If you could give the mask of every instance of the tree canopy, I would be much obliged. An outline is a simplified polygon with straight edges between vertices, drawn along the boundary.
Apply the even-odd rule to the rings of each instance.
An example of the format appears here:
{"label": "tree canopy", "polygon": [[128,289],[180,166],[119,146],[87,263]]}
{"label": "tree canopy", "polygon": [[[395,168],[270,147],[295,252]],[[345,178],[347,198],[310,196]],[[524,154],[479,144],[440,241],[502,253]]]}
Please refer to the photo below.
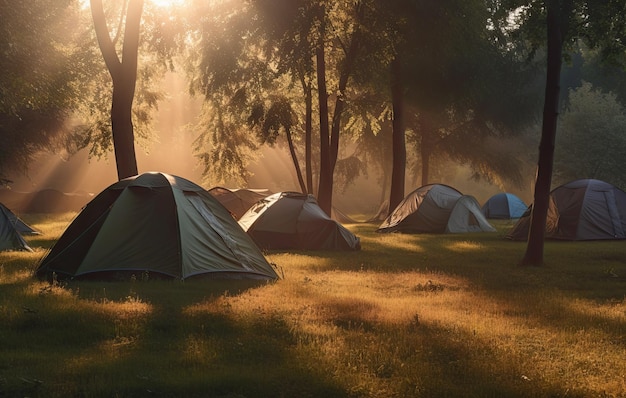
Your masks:
{"label": "tree canopy", "polygon": [[0,133],[3,138],[0,144],[0,181],[6,182],[7,176],[12,172],[25,170],[34,154],[49,147],[66,127],[66,122],[72,111],[78,106],[80,94],[80,81],[83,75],[74,65],[81,63],[81,49],[74,46],[74,40],[82,33],[75,23],[79,19],[76,1],[35,0],[31,2],[0,2],[0,70]]}
{"label": "tree canopy", "polygon": [[610,182],[617,186],[626,187],[626,175],[624,171],[623,155],[626,151],[626,111],[623,105],[618,102],[615,93],[605,93],[585,82],[581,87],[571,90],[565,110],[561,117],[556,143],[555,156],[555,178],[559,184],[582,178],[592,178]]}
{"label": "tree canopy", "polygon": [[[151,116],[160,99],[159,76],[184,64],[191,93],[202,98],[205,106],[196,124],[194,149],[209,186],[229,182],[244,186],[250,177],[249,164],[258,159],[260,146],[284,142],[291,156],[297,189],[315,194],[329,213],[335,186],[351,184],[360,175],[377,172],[383,193],[391,189],[396,201],[403,196],[404,183],[420,175],[422,184],[430,182],[435,165],[463,164],[473,175],[502,187],[522,182],[520,148],[510,144],[539,112],[545,56],[547,10],[556,10],[558,41],[564,48],[557,59],[572,63],[563,82],[576,87],[584,77],[599,88],[614,87],[616,107],[626,92],[621,63],[624,59],[624,5],[618,2],[563,0],[536,1],[504,0],[499,1],[411,0],[336,2],[309,0],[188,1],[167,9],[148,0],[93,0],[90,10],[83,2],[35,0],[28,5],[0,5],[9,19],[1,22],[0,48],[9,56],[0,59],[6,72],[0,79],[0,128],[8,139],[0,147],[3,153],[0,177],[6,174],[6,167],[24,167],[34,152],[58,143],[70,153],[88,147],[92,155],[101,156],[124,146],[113,141],[116,122],[110,109],[119,87],[135,88],[134,97],[126,97],[124,123],[131,128],[122,160],[133,159],[135,141],[152,141]],[[124,39],[124,5],[143,5],[135,16],[136,43]],[[121,79],[118,69],[128,61],[127,43],[136,53],[136,72]],[[540,154],[552,153],[555,143],[549,139],[542,144]],[[88,16],[94,10],[102,24],[97,32]],[[582,110],[571,103],[564,122]],[[96,35],[107,49],[104,59],[97,46]],[[601,137],[611,139],[608,125]],[[13,21],[29,21],[24,27]]]}

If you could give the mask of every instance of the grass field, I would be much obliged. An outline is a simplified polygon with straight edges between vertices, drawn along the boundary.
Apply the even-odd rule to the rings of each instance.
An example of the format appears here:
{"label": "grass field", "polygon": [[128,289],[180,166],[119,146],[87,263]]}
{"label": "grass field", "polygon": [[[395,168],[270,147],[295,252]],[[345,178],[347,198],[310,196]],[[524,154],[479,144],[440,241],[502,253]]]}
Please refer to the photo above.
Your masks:
{"label": "grass field", "polygon": [[519,267],[526,245],[502,238],[511,224],[497,224],[498,233],[454,235],[383,235],[375,233],[376,225],[358,224],[346,226],[362,238],[361,252],[269,252],[266,257],[283,271],[285,278],[273,284],[249,285],[206,280],[168,281],[140,278],[126,282],[74,282],[51,285],[32,278],[36,265],[72,219],[72,214],[49,217],[34,215],[22,217],[43,234],[27,238],[35,253],[0,252],[0,397],[510,397],[626,397],[626,242],[546,242],[544,267]]}

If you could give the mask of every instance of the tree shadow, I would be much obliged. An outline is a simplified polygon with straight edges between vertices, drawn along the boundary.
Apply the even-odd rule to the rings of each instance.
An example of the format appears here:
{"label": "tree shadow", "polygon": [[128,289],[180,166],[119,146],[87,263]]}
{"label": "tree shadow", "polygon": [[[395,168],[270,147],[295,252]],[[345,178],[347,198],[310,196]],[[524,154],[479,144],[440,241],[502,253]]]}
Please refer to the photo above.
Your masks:
{"label": "tree shadow", "polygon": [[[8,293],[12,298],[28,307],[30,312],[17,315],[0,329],[11,328],[10,341],[20,341],[24,346],[6,350],[9,365],[13,362],[23,363],[35,359],[41,364],[30,368],[28,377],[0,370],[0,380],[13,380],[2,385],[7,394],[37,396],[94,396],[239,397],[348,396],[340,385],[326,372],[327,366],[316,360],[305,359],[286,319],[277,313],[262,312],[249,314],[237,314],[228,304],[230,299],[266,285],[249,281],[219,280],[165,281],[151,280],[130,282],[74,281],[57,285],[45,285],[37,292],[25,292],[24,287],[29,281],[17,283]],[[64,364],[50,370],[50,358],[56,358]],[[25,384],[24,380],[35,380],[34,384]]]}

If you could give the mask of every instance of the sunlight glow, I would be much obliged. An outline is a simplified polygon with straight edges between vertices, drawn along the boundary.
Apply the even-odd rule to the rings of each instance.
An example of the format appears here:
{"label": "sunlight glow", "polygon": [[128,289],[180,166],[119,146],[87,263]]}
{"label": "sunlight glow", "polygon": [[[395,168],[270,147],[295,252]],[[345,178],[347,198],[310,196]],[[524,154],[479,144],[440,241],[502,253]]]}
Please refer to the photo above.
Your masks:
{"label": "sunlight glow", "polygon": [[180,6],[184,4],[185,0],[149,0],[152,4],[158,7],[173,7]]}

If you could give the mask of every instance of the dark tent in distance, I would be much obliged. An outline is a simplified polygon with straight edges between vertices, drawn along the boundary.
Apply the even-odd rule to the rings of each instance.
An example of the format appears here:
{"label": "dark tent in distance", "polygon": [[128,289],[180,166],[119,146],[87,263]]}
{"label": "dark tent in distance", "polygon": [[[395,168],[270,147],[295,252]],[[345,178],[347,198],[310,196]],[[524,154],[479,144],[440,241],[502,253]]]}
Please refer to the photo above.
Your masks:
{"label": "dark tent in distance", "polygon": [[515,219],[519,218],[524,214],[528,207],[520,198],[513,194],[509,193],[498,193],[489,198],[482,207],[482,212],[487,219]]}
{"label": "dark tent in distance", "polygon": [[24,239],[22,234],[36,234],[38,233],[18,218],[15,214],[2,204],[0,204],[0,251],[13,250],[19,250],[32,251],[32,250]]}
{"label": "dark tent in distance", "polygon": [[260,200],[271,194],[270,190],[264,189],[231,189],[220,187],[213,187],[208,192],[212,195],[223,205],[224,205],[237,220],[251,207]]}
{"label": "dark tent in distance", "polygon": [[290,192],[281,192],[266,197],[250,208],[238,222],[241,226],[257,243],[261,248],[268,249],[331,250],[360,250],[360,239],[340,224],[332,219],[321,209],[312,195]]}
{"label": "dark tent in distance", "polygon": [[403,200],[383,222],[376,232],[433,233],[495,232],[495,230],[484,217],[475,198],[464,194],[449,186],[441,184],[430,184],[421,187],[407,195]]}
{"label": "dark tent in distance", "polygon": [[[551,191],[545,233],[545,237],[549,239],[570,240],[574,241],[587,240],[626,239],[626,193],[613,185],[600,180],[590,179],[582,179],[570,182],[560,186]],[[506,237],[513,240],[527,240],[530,224],[531,205],[522,218],[515,224]]]}
{"label": "dark tent in distance", "polygon": [[151,172],[121,180],[108,187],[87,204],[68,227],[48,254],[40,263],[36,273],[39,278],[51,278],[54,273],[60,278],[79,277],[105,279],[144,273],[179,279],[201,276],[219,278],[276,280],[278,276],[259,249],[223,206],[203,188],[184,178],[156,172]]}

